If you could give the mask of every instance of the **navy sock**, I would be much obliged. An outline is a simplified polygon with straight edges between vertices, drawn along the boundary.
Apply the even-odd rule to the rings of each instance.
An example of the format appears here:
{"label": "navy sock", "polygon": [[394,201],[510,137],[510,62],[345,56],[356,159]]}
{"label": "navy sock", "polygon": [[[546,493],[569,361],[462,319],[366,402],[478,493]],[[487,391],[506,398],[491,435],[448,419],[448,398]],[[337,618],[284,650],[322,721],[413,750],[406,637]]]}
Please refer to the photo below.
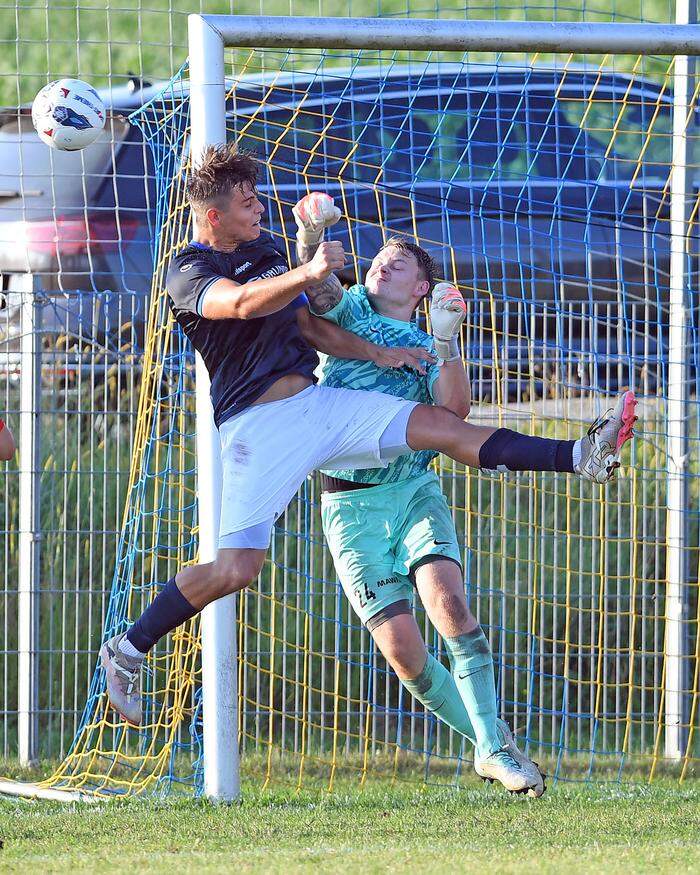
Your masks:
{"label": "navy sock", "polygon": [[558,440],[527,436],[506,428],[499,428],[485,441],[479,452],[480,467],[487,470],[530,471],[553,471],[574,473],[573,460],[573,448],[575,441]]}
{"label": "navy sock", "polygon": [[133,646],[142,653],[146,653],[156,644],[159,639],[197,613],[197,611],[183,595],[172,578],[167,583],[149,606],[129,629],[126,636]]}

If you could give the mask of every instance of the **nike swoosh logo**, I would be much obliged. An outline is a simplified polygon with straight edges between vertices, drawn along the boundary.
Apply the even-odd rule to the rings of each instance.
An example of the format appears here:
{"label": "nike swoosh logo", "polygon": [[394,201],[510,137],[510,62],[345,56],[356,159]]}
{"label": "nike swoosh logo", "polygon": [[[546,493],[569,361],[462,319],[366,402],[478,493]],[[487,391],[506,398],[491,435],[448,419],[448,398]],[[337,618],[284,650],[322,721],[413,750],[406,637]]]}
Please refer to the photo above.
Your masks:
{"label": "nike swoosh logo", "polygon": [[443,545],[450,545],[452,541],[447,540],[445,541],[441,541],[435,540],[434,543],[436,546]]}

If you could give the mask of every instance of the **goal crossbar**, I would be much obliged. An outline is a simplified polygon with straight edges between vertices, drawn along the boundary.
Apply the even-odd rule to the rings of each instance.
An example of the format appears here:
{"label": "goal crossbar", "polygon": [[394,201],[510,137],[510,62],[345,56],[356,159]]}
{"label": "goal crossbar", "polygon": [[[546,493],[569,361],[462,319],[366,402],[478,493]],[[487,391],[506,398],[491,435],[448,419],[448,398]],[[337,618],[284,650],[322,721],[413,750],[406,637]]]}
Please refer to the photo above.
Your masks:
{"label": "goal crossbar", "polygon": [[[208,145],[226,142],[224,47],[344,49],[388,49],[392,50],[583,53],[673,55],[676,59],[673,77],[673,153],[670,199],[670,283],[669,341],[671,349],[684,349],[688,321],[686,305],[687,192],[688,188],[686,128],[687,109],[692,92],[688,56],[700,56],[700,26],[688,22],[679,8],[678,24],[644,24],[431,20],[421,19],[313,18],[237,15],[189,15],[191,158],[196,163]],[[683,414],[688,389],[682,360],[670,362],[667,425],[668,453],[666,641],[665,692],[666,755],[677,760],[681,749],[681,678],[683,658],[683,593],[688,571],[685,550],[685,461],[687,428]],[[230,595],[206,607],[202,615],[202,667],[204,750],[204,794],[213,799],[234,800],[239,794],[237,683],[236,673],[235,596]],[[197,374],[197,432],[199,519],[209,523],[200,527],[199,562],[210,562],[216,557],[220,498],[220,453],[209,397],[209,377],[198,355]]]}
{"label": "goal crossbar", "polygon": [[237,15],[205,15],[196,17],[218,32],[225,45],[237,47],[288,48],[379,49],[461,51],[578,53],[700,55],[700,25],[611,23],[583,23],[428,19],[330,18]]}

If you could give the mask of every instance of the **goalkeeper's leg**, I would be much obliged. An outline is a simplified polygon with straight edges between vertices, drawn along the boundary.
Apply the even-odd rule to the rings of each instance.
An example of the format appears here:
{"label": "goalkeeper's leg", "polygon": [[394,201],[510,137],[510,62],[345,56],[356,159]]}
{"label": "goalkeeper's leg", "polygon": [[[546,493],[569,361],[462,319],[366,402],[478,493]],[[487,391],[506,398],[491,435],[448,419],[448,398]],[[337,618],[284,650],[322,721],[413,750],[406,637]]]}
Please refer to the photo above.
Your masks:
{"label": "goalkeeper's leg", "polygon": [[381,615],[375,616],[374,621],[377,625],[368,624],[375,642],[407,691],[428,710],[450,727],[474,744],[476,740],[473,728],[453,676],[447,668],[427,651],[425,644],[408,602],[402,605],[398,603],[394,605],[405,612],[391,616],[384,620]]}
{"label": "goalkeeper's leg", "polygon": [[436,555],[426,557],[414,570],[415,583],[429,618],[442,637],[449,658],[456,687],[463,701],[476,737],[475,770],[485,780],[497,780],[512,792],[526,792],[535,798],[544,792],[544,780],[538,768],[517,746],[510,730],[505,722],[497,719],[493,661],[489,643],[476,620],[469,610],[464,592],[461,568],[453,561]]}

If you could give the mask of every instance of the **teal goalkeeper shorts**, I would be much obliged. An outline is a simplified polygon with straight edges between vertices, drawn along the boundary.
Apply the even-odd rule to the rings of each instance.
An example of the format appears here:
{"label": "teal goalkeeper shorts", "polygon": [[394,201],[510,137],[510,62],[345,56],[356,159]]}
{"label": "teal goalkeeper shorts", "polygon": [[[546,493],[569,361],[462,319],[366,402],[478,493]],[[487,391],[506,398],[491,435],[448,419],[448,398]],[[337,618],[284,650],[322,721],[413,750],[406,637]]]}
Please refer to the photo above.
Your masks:
{"label": "teal goalkeeper shorts", "polygon": [[345,593],[362,622],[371,629],[380,623],[379,613],[385,618],[391,615],[390,607],[401,601],[412,601],[413,591],[412,572],[431,557],[451,559],[462,567],[461,556],[452,516],[436,475],[430,471],[417,478],[361,489],[323,494],[321,505],[323,528],[334,562],[336,571]]}

